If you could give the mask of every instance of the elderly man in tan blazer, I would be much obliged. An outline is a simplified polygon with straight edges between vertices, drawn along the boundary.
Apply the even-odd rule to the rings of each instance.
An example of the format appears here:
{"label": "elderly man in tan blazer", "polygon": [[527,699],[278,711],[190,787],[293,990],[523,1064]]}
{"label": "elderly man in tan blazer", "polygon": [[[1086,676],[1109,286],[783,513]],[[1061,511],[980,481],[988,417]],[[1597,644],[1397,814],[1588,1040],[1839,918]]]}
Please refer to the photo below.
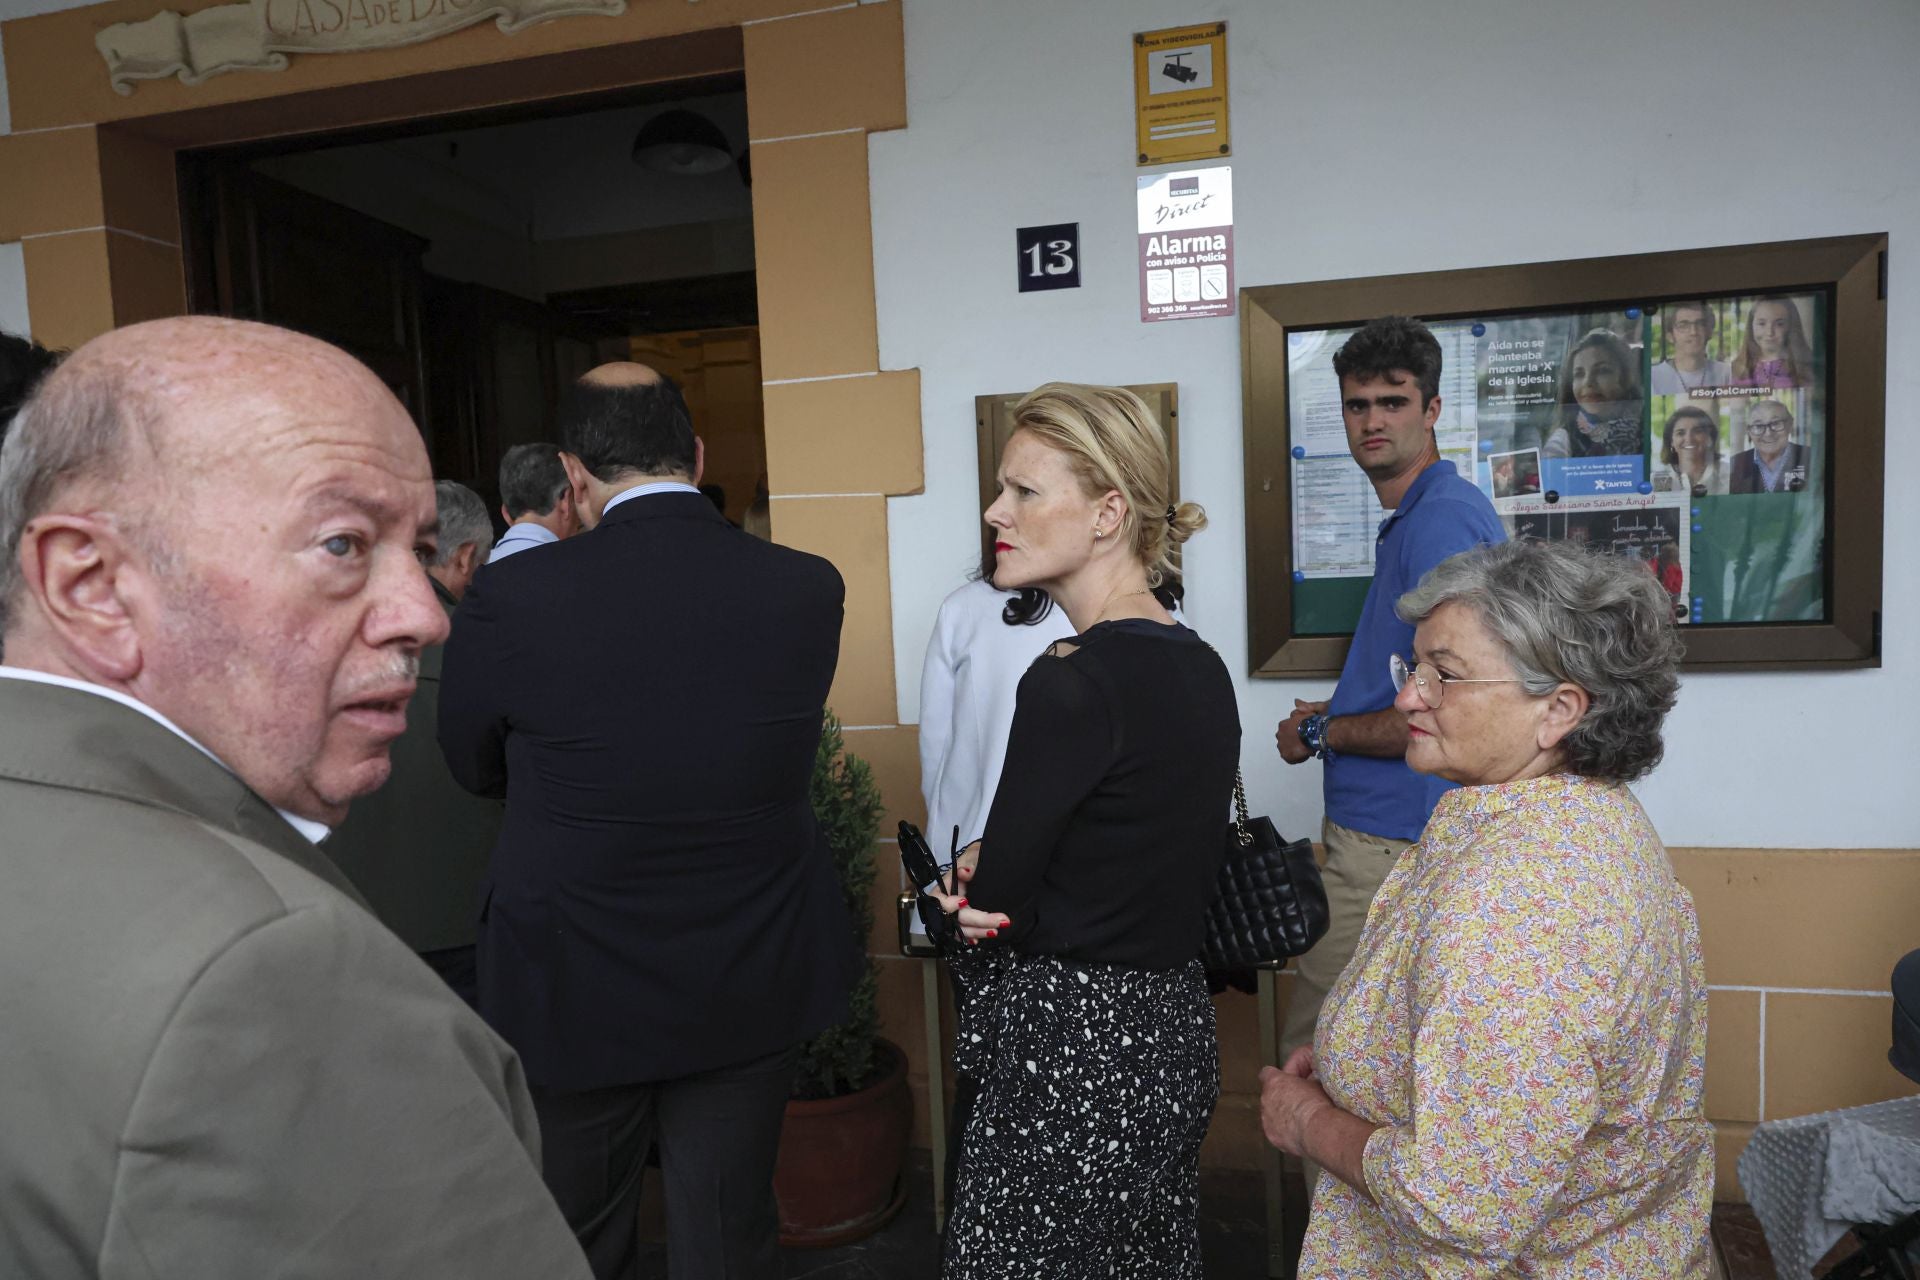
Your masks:
{"label": "elderly man in tan blazer", "polygon": [[540,1181],[537,1132],[515,1055],[367,911],[315,842],[388,773],[388,745],[402,731],[420,649],[444,638],[447,624],[419,564],[434,546],[434,502],[426,455],[406,412],[366,369],[328,345],[264,326],[197,317],[133,326],[85,344],[38,388],[0,451],[0,1183],[0,1274],[40,1280],[301,1277],[586,1277],[585,1261]]}

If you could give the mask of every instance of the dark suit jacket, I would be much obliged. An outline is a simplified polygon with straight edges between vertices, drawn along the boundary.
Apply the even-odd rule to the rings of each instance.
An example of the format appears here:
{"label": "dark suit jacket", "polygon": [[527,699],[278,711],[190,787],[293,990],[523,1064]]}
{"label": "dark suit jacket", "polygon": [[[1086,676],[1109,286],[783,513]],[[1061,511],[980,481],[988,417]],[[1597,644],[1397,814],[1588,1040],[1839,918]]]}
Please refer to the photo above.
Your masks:
{"label": "dark suit jacket", "polygon": [[358,903],[341,873],[255,793],[198,749],[138,712],[88,692],[0,677],[0,1207],[0,1276],[58,1280],[252,1280],[259,1277],[588,1277],[585,1259],[541,1181],[536,1122],[514,1053]]}
{"label": "dark suit jacket", "polygon": [[[407,710],[407,730],[391,747],[392,774],[382,789],[353,802],[348,818],[325,842],[324,851],[354,883],[377,916],[416,952],[474,945],[484,872],[501,824],[503,808],[498,800],[473,796],[453,779],[437,743],[436,730],[443,651],[435,645],[422,652],[417,690]],[[444,608],[452,614],[455,600],[437,581],[430,580]]]}
{"label": "dark suit jacket", "polygon": [[[1728,489],[1729,494],[1747,494],[1765,492],[1754,449],[1750,448],[1731,458]],[[1804,444],[1793,443],[1788,445],[1784,458],[1780,492],[1787,492],[1785,485],[1791,472],[1798,470],[1801,478],[1805,480],[1808,464],[1808,449]]]}
{"label": "dark suit jacket", "polygon": [[703,495],[673,493],[638,496],[613,508],[591,533],[486,567],[461,602],[445,653],[439,736],[454,777],[477,794],[506,794],[506,821],[491,864],[479,935],[480,1010],[521,1054],[535,1086],[566,1091],[668,1079],[775,1053],[842,1019],[857,959],[836,877],[809,806],[810,775],[837,656],[845,587],[827,560],[760,541],[728,525]]}

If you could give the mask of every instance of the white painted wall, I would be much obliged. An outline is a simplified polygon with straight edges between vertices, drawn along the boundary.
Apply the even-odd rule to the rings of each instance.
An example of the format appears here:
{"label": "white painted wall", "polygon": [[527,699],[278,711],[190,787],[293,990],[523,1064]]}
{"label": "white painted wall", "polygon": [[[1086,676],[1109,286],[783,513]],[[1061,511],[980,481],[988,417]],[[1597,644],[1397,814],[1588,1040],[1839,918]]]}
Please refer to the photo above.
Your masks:
{"label": "white painted wall", "polygon": [[29,321],[22,245],[17,242],[0,243],[0,332],[23,336],[29,334]]}
{"label": "white painted wall", "polygon": [[[1198,7],[1155,0],[905,0],[909,129],[870,140],[882,368],[920,368],[928,475],[924,495],[890,500],[896,671],[902,722],[917,722],[919,667],[935,609],[977,556],[974,395],[1024,390],[1045,379],[1180,383],[1183,497],[1204,503],[1214,523],[1187,547],[1190,617],[1238,671],[1246,670],[1238,318],[1141,324],[1138,320],[1133,214],[1131,32],[1225,17],[1229,21],[1238,284],[1244,286],[1881,231],[1892,233],[1887,471],[1920,475],[1912,406],[1920,401],[1920,371],[1905,357],[1920,329],[1920,278],[1905,270],[1905,246],[1920,242],[1920,7],[1909,0],[1846,0],[1836,7],[1768,0],[1473,1],[1443,6],[1411,0],[1220,0]],[[1885,668],[1866,672],[1692,676],[1669,723],[1667,763],[1639,788],[1664,837],[1675,846],[1920,846],[1920,799],[1910,748],[1896,731],[1920,662],[1920,505],[1894,494],[1886,514]],[[1330,681],[1240,682],[1244,768],[1253,803],[1291,833],[1318,831],[1320,766],[1283,767],[1271,747],[1273,728],[1297,696],[1325,697]],[[1014,290],[1014,227],[1066,221],[1082,224],[1083,288],[1022,296]]]}
{"label": "white painted wall", "polygon": [[[21,335],[28,333],[24,267],[21,247],[18,242],[0,244],[0,331]],[[3,36],[0,36],[0,136],[11,132],[10,114],[4,58]],[[12,0],[0,0],[0,15],[7,14],[4,6]]]}

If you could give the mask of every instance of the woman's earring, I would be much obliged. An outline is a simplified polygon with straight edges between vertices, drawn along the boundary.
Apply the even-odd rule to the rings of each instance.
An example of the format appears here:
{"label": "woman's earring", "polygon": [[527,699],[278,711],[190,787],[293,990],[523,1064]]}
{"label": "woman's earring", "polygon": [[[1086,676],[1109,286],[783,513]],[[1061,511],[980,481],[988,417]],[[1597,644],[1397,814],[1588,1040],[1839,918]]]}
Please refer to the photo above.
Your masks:
{"label": "woman's earring", "polygon": [[1104,535],[1102,529],[1097,528],[1093,531],[1093,535],[1096,540],[1102,539]]}

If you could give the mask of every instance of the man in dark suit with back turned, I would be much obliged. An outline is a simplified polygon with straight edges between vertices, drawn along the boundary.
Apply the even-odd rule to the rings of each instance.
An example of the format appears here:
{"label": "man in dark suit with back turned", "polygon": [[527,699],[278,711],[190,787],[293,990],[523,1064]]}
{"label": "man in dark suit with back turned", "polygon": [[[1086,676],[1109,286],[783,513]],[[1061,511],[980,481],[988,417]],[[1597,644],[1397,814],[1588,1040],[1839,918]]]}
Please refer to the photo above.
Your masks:
{"label": "man in dark suit with back turned", "polygon": [[824,559],[760,541],[731,527],[698,490],[704,452],[675,385],[640,364],[612,364],[587,374],[560,406],[561,452],[587,534],[488,566],[459,606],[444,660],[439,739],[455,777],[474,792],[506,796],[506,821],[490,867],[479,937],[480,1010],[524,1058],[542,1125],[545,1176],[602,1280],[634,1274],[637,1199],[648,1146],[659,1141],[672,1275],[676,1280],[752,1280],[779,1275],[771,1174],[799,1042],[843,1018],[855,965],[836,878],[809,805],[810,772],[837,657],[845,587]]}

